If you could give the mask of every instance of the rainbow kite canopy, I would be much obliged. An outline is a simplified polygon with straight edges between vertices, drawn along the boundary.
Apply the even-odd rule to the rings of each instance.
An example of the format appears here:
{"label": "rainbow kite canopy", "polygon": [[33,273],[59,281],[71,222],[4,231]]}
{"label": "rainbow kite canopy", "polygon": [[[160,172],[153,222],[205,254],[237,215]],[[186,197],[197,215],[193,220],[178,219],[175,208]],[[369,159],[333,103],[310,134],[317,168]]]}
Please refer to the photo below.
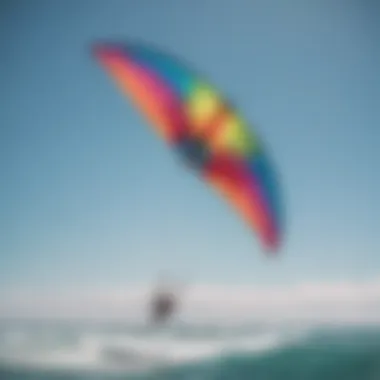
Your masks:
{"label": "rainbow kite canopy", "polygon": [[203,178],[223,195],[258,235],[265,249],[275,251],[280,245],[281,229],[281,220],[277,181],[272,168],[257,136],[250,131],[246,123],[237,111],[233,109],[217,90],[186,65],[171,56],[146,45],[138,44],[100,43],[94,46],[93,52],[105,69],[114,79],[121,89],[132,101],[166,142],[175,149],[188,165],[198,172]]}

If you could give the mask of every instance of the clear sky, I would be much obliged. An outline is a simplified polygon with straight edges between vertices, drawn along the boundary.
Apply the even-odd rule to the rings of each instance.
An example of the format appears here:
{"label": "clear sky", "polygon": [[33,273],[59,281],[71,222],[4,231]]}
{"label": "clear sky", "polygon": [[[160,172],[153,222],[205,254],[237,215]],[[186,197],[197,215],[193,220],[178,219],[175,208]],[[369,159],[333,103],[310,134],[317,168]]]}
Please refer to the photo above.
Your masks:
{"label": "clear sky", "polygon": [[[108,286],[153,280],[160,270],[166,270],[187,281],[264,284],[351,279],[367,279],[380,275],[379,215],[380,107],[379,2],[358,0],[284,1],[229,0],[51,1],[1,1],[0,16],[0,161],[2,176],[0,192],[0,286],[53,286],[66,284]],[[285,244],[277,259],[267,259],[261,251],[257,240],[224,202],[211,190],[183,168],[174,155],[157,137],[90,55],[89,46],[99,38],[140,38],[168,50],[190,62],[234,101],[268,144],[282,178],[287,219]]]}

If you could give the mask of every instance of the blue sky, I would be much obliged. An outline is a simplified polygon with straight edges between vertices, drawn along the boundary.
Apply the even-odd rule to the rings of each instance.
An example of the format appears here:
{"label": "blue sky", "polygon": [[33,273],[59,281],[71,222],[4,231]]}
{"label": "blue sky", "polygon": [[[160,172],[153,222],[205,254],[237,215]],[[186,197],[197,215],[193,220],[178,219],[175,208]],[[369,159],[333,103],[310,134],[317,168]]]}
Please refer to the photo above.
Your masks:
{"label": "blue sky", "polygon": [[[112,285],[153,280],[159,271],[165,270],[186,281],[264,284],[371,278],[379,274],[380,266],[378,229],[380,180],[376,163],[380,162],[379,101],[379,5],[374,1],[258,1],[228,0],[186,1],[30,1],[3,2],[0,23],[1,62],[0,67],[0,112],[2,184],[0,194],[0,286]],[[141,38],[173,52],[191,62],[236,103],[268,144],[282,176],[287,220],[286,242],[277,259],[268,259],[263,255],[256,239],[224,203],[206,186],[186,171],[114,85],[90,55],[89,46],[99,38]]]}

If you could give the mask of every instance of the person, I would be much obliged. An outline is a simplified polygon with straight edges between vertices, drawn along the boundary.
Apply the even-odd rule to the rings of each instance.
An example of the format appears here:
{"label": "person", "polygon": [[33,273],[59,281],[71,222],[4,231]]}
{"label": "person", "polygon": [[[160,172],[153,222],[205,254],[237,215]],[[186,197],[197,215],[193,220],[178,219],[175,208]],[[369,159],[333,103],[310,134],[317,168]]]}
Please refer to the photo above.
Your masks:
{"label": "person", "polygon": [[178,309],[178,296],[172,291],[171,291],[169,286],[162,286],[155,290],[151,299],[150,306],[150,319],[153,324],[162,324],[168,322],[173,315]]}

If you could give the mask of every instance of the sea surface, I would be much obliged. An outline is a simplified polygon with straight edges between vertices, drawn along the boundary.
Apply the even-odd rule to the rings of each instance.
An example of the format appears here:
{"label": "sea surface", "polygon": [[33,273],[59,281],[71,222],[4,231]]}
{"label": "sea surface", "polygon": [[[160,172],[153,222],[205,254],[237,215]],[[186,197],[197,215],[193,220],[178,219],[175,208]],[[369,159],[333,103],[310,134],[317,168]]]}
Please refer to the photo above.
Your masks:
{"label": "sea surface", "polygon": [[31,321],[2,321],[0,325],[0,380],[57,380],[134,379],[233,380],[282,380],[287,379],[304,380],[380,380],[380,325],[327,325],[292,323],[231,325],[227,326],[207,324],[180,324],[171,327],[156,329],[125,323],[102,323]]}

